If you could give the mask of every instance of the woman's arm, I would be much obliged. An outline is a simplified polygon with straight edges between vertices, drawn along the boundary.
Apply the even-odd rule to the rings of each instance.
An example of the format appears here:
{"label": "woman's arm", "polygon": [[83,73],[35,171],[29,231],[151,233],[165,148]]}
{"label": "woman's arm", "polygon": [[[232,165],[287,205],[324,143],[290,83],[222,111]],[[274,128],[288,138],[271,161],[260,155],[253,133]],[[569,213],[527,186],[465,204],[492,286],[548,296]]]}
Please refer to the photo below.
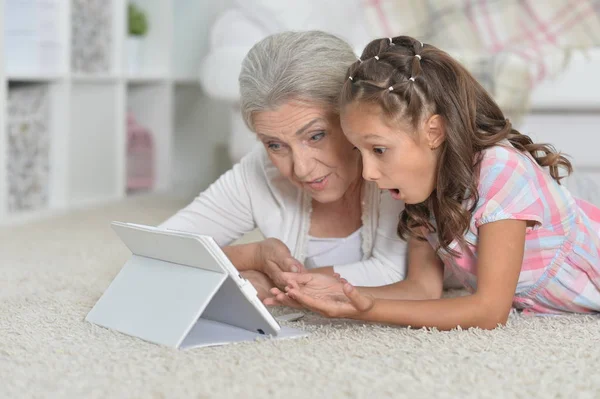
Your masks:
{"label": "woman's arm", "polygon": [[225,254],[236,267],[240,271],[256,271],[261,272],[268,276],[277,287],[284,288],[287,282],[284,277],[284,273],[300,273],[305,271],[304,266],[293,257],[288,247],[281,241],[275,238],[268,238],[259,242],[239,245],[227,246],[222,248]]}
{"label": "woman's arm", "polygon": [[[419,327],[434,327],[445,331],[459,326],[463,328],[476,327],[491,329],[506,322],[510,311],[523,260],[525,237],[527,222],[522,220],[502,220],[482,225],[479,230],[477,275],[478,273],[478,287],[476,293],[465,297],[416,301],[412,300],[386,299],[377,299],[387,290],[387,294],[398,295],[389,287],[372,288],[368,295],[364,295],[361,289],[355,289],[347,283],[344,288],[349,301],[334,301],[317,298],[304,294],[302,288],[297,286],[289,290],[288,295],[305,306],[331,317],[355,318],[361,320]],[[421,259],[411,259],[411,269],[416,268]],[[425,280],[419,280],[419,284],[426,284]]]}
{"label": "woman's arm", "polygon": [[280,277],[275,274],[281,271],[292,271],[294,266],[301,271],[302,267],[291,255],[287,246],[277,239],[267,239],[259,242],[240,245],[228,245],[256,227],[252,205],[252,194],[249,190],[263,191],[264,176],[262,148],[257,146],[254,150],[197,197],[193,202],[160,225],[159,228],[196,233],[213,237],[217,243],[239,271],[257,270],[265,273],[280,286],[284,284]]}
{"label": "woman's arm", "polygon": [[260,250],[261,242],[255,242],[246,244],[234,245],[222,247],[224,253],[235,266],[238,271],[246,271],[253,270],[262,271],[260,267]]}
{"label": "woman's arm", "polygon": [[260,148],[256,147],[252,152],[247,155],[229,171],[224,174],[206,190],[197,197],[186,207],[178,212],[160,225],[159,228],[189,232],[212,236],[220,247],[226,246],[246,233],[252,231],[256,226],[252,209],[250,189],[258,189],[262,171],[261,166]]}

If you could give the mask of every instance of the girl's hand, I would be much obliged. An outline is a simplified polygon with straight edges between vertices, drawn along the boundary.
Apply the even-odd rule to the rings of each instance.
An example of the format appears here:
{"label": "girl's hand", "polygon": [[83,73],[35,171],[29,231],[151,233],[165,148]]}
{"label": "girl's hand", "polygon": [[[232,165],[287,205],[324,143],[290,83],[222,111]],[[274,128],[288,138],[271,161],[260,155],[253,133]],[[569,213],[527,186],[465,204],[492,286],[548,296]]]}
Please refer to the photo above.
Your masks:
{"label": "girl's hand", "polygon": [[[343,284],[348,282],[342,278],[337,273],[331,276],[317,273],[282,273],[282,277],[286,282],[286,291],[296,287],[302,286],[307,294],[316,298],[323,298],[328,297],[334,300],[341,300],[346,297],[343,291]],[[303,305],[294,300],[286,293],[276,288],[271,288],[270,293],[274,296],[264,301],[265,305],[272,306],[288,306],[296,308],[303,308]]]}
{"label": "girl's hand", "polygon": [[293,258],[289,249],[283,242],[275,238],[267,238],[259,244],[259,248],[257,252],[257,258],[254,263],[258,265],[258,270],[268,276],[275,286],[282,289],[288,284],[282,273],[288,273],[292,274],[305,272],[305,268],[300,262]]}
{"label": "girl's hand", "polygon": [[374,298],[369,295],[363,295],[358,290],[337,274],[333,276],[307,273],[301,274],[286,273],[285,276],[290,284],[286,287],[287,295],[276,289],[270,290],[275,297],[265,300],[265,304],[277,304],[295,307],[304,307],[328,317],[335,318],[349,318],[356,317],[372,308],[374,303]]}
{"label": "girl's hand", "polygon": [[307,308],[329,318],[360,318],[360,316],[373,308],[374,304],[374,298],[369,295],[363,295],[357,289],[347,282],[341,283],[343,298],[339,293],[326,294],[317,289],[310,288],[310,282],[305,285],[299,285],[294,282],[294,287],[288,290],[288,296],[293,300]]}

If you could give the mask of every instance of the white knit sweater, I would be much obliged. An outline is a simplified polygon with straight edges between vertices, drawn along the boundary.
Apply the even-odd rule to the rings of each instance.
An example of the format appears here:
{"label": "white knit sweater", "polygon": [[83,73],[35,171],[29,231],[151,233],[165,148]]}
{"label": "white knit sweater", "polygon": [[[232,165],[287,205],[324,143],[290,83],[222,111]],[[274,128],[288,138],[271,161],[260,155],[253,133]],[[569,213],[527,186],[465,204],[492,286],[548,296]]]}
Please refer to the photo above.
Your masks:
{"label": "white knit sweater", "polygon": [[[280,174],[276,167],[271,163],[263,146],[259,144],[256,148],[197,197],[190,204],[163,223],[160,227],[212,236],[220,246],[225,246],[258,227],[265,237],[277,237],[288,246],[293,256],[302,263],[305,259],[312,208],[311,197]],[[363,258],[348,264],[334,264],[334,270],[351,283],[360,286],[375,286],[388,284],[404,279],[406,274],[406,243],[399,238],[396,232],[399,215],[404,206],[402,202],[394,200],[387,192],[381,192],[373,182],[366,182],[363,187],[362,234],[362,248]]]}

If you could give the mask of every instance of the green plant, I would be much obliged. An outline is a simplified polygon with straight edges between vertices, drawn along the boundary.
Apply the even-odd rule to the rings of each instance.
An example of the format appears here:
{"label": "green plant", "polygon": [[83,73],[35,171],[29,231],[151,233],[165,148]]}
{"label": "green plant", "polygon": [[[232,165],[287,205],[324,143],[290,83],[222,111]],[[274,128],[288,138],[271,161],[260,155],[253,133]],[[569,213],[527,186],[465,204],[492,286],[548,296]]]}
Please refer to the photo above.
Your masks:
{"label": "green plant", "polygon": [[143,36],[147,33],[148,27],[148,22],[145,13],[138,7],[135,4],[131,3],[128,6],[128,27],[129,35],[138,36]]}

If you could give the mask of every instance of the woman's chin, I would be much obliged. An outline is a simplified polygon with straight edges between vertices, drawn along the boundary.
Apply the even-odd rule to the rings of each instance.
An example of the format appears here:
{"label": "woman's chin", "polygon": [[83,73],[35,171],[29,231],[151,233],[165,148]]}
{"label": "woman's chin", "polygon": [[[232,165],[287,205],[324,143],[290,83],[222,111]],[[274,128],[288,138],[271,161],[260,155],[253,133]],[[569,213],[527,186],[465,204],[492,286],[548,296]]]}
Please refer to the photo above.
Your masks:
{"label": "woman's chin", "polygon": [[316,192],[310,190],[306,190],[312,199],[320,203],[330,203],[335,202],[339,200],[343,197],[343,194],[341,195],[337,192],[333,190],[318,191]]}

